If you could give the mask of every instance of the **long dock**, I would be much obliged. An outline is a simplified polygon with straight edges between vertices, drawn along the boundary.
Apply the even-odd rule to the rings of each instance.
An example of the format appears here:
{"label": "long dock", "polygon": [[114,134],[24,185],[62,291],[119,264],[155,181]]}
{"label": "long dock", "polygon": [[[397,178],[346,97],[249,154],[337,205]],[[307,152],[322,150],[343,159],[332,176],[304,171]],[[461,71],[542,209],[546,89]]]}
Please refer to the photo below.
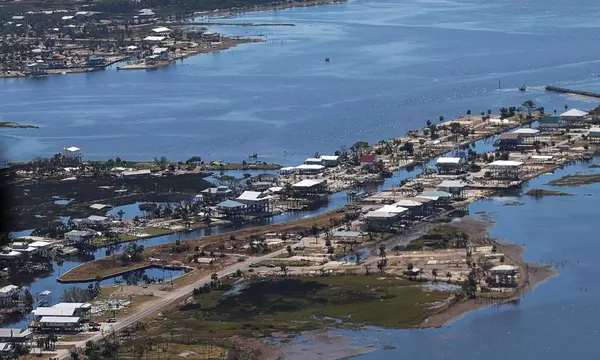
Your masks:
{"label": "long dock", "polygon": [[600,93],[596,93],[587,91],[575,90],[564,88],[551,86],[547,86],[546,85],[545,90],[554,92],[572,94],[585,96],[589,97],[600,98]]}

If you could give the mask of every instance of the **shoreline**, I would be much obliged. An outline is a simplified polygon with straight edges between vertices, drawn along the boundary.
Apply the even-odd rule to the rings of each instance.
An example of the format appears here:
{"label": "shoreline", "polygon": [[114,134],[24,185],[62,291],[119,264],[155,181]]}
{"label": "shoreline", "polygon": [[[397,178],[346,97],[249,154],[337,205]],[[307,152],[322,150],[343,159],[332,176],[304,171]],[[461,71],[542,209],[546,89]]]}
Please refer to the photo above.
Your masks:
{"label": "shoreline", "polygon": [[212,11],[195,12],[191,18],[202,17],[231,16],[243,13],[247,13],[267,11],[273,11],[289,9],[301,7],[308,7],[340,4],[347,3],[349,0],[311,0],[307,1],[294,1],[282,4],[277,4],[273,3],[269,4],[259,5],[249,9],[227,9]]}

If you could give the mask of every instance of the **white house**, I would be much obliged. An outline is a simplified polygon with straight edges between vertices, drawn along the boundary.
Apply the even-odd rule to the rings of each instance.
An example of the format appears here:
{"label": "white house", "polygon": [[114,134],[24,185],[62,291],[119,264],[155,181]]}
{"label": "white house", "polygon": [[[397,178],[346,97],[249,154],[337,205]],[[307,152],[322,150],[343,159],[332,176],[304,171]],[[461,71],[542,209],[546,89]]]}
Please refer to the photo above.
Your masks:
{"label": "white house", "polygon": [[15,285],[7,285],[7,286],[0,288],[0,307],[6,307],[12,300],[13,296],[17,295],[20,291],[20,287]]}
{"label": "white house", "polygon": [[93,232],[85,231],[73,230],[64,234],[64,237],[67,244],[84,243],[88,243],[92,240],[93,236]]}
{"label": "white house", "polygon": [[62,154],[65,158],[75,160],[79,162],[81,162],[83,157],[83,155],[80,148],[73,146],[72,147],[64,148]]}
{"label": "white house", "polygon": [[587,112],[576,109],[571,109],[561,114],[560,117],[561,121],[567,126],[580,125],[584,123],[587,116],[589,116]]}
{"label": "white house", "polygon": [[335,166],[339,164],[339,159],[340,157],[336,155],[324,155],[320,156],[321,161],[321,165],[328,166]]}

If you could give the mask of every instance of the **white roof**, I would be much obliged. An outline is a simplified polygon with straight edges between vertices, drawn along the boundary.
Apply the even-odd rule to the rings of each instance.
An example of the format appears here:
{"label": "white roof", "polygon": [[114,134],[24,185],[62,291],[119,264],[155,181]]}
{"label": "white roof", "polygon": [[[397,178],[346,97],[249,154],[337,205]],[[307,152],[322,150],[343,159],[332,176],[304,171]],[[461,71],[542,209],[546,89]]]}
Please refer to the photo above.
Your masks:
{"label": "white roof", "polygon": [[71,152],[75,152],[80,150],[80,148],[73,146],[71,147],[65,148],[65,150]]}
{"label": "white roof", "polygon": [[45,316],[41,318],[40,323],[78,323],[80,319],[79,317],[71,317],[51,316]]}
{"label": "white roof", "polygon": [[589,129],[589,132],[600,133],[600,127],[593,127]]}
{"label": "white roof", "polygon": [[65,20],[69,20],[74,18],[74,16],[72,16],[66,15],[68,16],[64,16],[60,19]]}
{"label": "white roof", "polygon": [[14,328],[0,328],[0,337],[4,338],[13,337],[22,337],[30,334],[28,330],[22,331],[22,329]]}
{"label": "white roof", "polygon": [[75,313],[75,308],[71,307],[64,308],[58,307],[38,307],[38,308],[32,311],[32,313],[36,316],[49,316],[66,317],[71,316]]}
{"label": "white roof", "polygon": [[167,38],[163,36],[148,36],[142,40],[149,41],[159,41],[157,42],[163,41]]}
{"label": "white roof", "polygon": [[77,309],[82,308],[91,308],[91,304],[89,303],[69,303],[63,302],[61,303],[57,303],[57,304],[52,307],[54,308]]}
{"label": "white roof", "polygon": [[463,188],[467,186],[464,182],[456,180],[445,180],[437,186],[439,187],[458,188]]}
{"label": "white roof", "polygon": [[283,167],[279,170],[282,171],[291,171],[295,170],[295,167]]}
{"label": "white roof", "polygon": [[90,208],[100,210],[104,208],[111,207],[111,205],[103,204],[94,204],[90,205]]}
{"label": "white roof", "polygon": [[496,167],[515,167],[523,165],[523,162],[518,161],[506,160],[498,160],[489,164],[489,166]]}
{"label": "white roof", "polygon": [[560,115],[562,117],[582,117],[588,115],[588,113],[587,112],[576,109],[571,109],[565,112]]}
{"label": "white roof", "polygon": [[310,164],[303,164],[295,167],[296,169],[313,170],[320,170],[325,168],[326,167],[322,165]]}
{"label": "white roof", "polygon": [[536,134],[540,132],[538,129],[528,128],[520,128],[513,131],[513,133],[520,134]]}
{"label": "white roof", "polygon": [[3,257],[15,257],[22,256],[22,252],[12,250],[7,253],[1,253],[0,256]]}
{"label": "white roof", "polygon": [[407,199],[403,199],[393,204],[396,205],[404,207],[418,207],[423,205],[422,203],[414,200]]}
{"label": "white roof", "polygon": [[94,215],[90,215],[90,216],[86,218],[90,221],[104,221],[109,218],[106,218],[108,217]]}
{"label": "white roof", "polygon": [[125,48],[128,50],[134,50],[138,49],[138,46],[132,45],[128,46]]}
{"label": "white roof", "polygon": [[530,158],[537,160],[549,160],[553,159],[553,156],[549,155],[534,155]]}
{"label": "white roof", "polygon": [[494,267],[493,267],[489,270],[492,271],[514,271],[518,269],[518,267],[517,266],[507,265],[499,265]]}
{"label": "white roof", "polygon": [[271,197],[265,195],[261,192],[253,191],[244,191],[236,200],[256,201],[269,199]]}
{"label": "white roof", "polygon": [[122,175],[125,176],[130,176],[141,175],[150,174],[152,170],[146,169],[143,170],[125,171],[122,172]]}
{"label": "white roof", "polygon": [[399,214],[385,211],[386,212],[380,211],[371,211],[364,215],[365,218],[390,218],[395,217]]}
{"label": "white roof", "polygon": [[308,158],[304,161],[307,162],[320,162],[318,163],[322,162],[322,159],[321,158],[317,158],[311,157],[313,158]]}
{"label": "white roof", "polygon": [[20,20],[24,19],[24,16],[12,16],[12,19],[15,20]]}
{"label": "white roof", "polygon": [[292,185],[292,187],[303,188],[305,188],[312,187],[323,183],[327,180],[323,179],[319,179],[321,180],[303,180],[299,182]]}
{"label": "white roof", "polygon": [[400,206],[392,205],[386,205],[381,208],[375,211],[380,212],[386,212],[398,214],[402,213],[407,211],[409,209]]}
{"label": "white roof", "polygon": [[91,232],[87,231],[76,230],[72,230],[64,234],[66,235],[83,236],[89,235],[93,235]]}
{"label": "white roof", "polygon": [[45,247],[51,245],[51,243],[50,242],[42,241],[36,241],[34,242],[29,244],[29,246],[38,248],[41,247]]}
{"label": "white roof", "polygon": [[153,54],[160,54],[168,51],[168,48],[161,47],[157,47],[153,49]]}
{"label": "white roof", "polygon": [[320,156],[320,159],[327,161],[337,161],[339,158],[339,156],[333,155],[322,155],[324,156]]}
{"label": "white roof", "polygon": [[156,27],[158,28],[154,28],[153,27],[152,32],[157,33],[162,33],[169,32],[170,30],[169,28],[165,27]]}
{"label": "white roof", "polygon": [[441,157],[437,159],[436,164],[458,164],[461,162],[461,158],[459,157]]}
{"label": "white roof", "polygon": [[15,285],[7,285],[7,286],[0,288],[0,293],[5,294],[10,293],[14,291],[19,289],[19,287]]}

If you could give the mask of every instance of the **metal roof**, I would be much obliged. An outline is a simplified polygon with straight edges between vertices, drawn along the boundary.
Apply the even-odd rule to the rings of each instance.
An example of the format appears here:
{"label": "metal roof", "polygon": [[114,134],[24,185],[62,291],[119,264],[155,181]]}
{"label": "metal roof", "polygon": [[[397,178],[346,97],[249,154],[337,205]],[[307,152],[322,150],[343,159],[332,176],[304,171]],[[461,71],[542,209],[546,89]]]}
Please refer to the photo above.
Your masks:
{"label": "metal roof", "polygon": [[496,167],[515,167],[523,165],[523,162],[508,160],[497,160],[489,164],[489,166]]}
{"label": "metal roof", "polygon": [[406,212],[409,209],[400,206],[392,205],[386,205],[381,208],[375,211],[384,212],[388,212],[398,214]]}
{"label": "metal roof", "polygon": [[306,188],[311,187],[322,184],[327,181],[325,179],[315,180],[311,180],[307,179],[309,180],[303,180],[299,182],[292,185],[292,187],[301,188]]}
{"label": "metal roof", "polygon": [[236,201],[230,200],[225,200],[217,205],[217,207],[224,208],[234,208],[245,207],[246,205]]}
{"label": "metal roof", "polygon": [[588,115],[588,113],[587,112],[576,109],[571,109],[565,112],[560,115],[562,117],[582,117]]}
{"label": "metal roof", "polygon": [[363,216],[366,218],[392,218],[398,216],[398,214],[396,213],[387,212],[379,211],[369,211],[368,213]]}
{"label": "metal roof", "polygon": [[261,192],[253,191],[245,191],[235,200],[253,201],[257,201],[266,200],[270,198],[270,196],[268,196]]}
{"label": "metal roof", "polygon": [[78,323],[80,319],[80,317],[70,317],[50,316],[45,316],[41,318],[39,322],[42,323]]}
{"label": "metal roof", "polygon": [[19,287],[15,285],[7,285],[7,286],[0,288],[0,293],[6,294],[19,289]]}
{"label": "metal roof", "polygon": [[305,170],[320,170],[325,168],[326,167],[322,165],[310,164],[303,164],[295,167],[296,169]]}
{"label": "metal roof", "polygon": [[339,158],[339,156],[333,155],[323,155],[319,157],[321,158],[320,159],[327,161],[337,161]]}
{"label": "metal roof", "polygon": [[445,180],[437,186],[439,187],[458,188],[463,188],[467,186],[467,184],[461,181],[455,180]]}
{"label": "metal roof", "polygon": [[459,157],[441,157],[437,159],[436,164],[458,164],[460,163],[462,159]]}
{"label": "metal roof", "polygon": [[50,316],[65,317],[72,316],[74,313],[76,309],[75,308],[45,307],[38,307],[38,308],[32,311],[32,313],[36,316]]}
{"label": "metal roof", "polygon": [[423,205],[422,203],[415,200],[405,199],[403,199],[393,204],[396,205],[404,207],[419,207]]}
{"label": "metal roof", "polygon": [[12,328],[0,328],[0,338],[20,337],[24,337],[26,335],[30,332],[26,332],[22,330],[24,329]]}

